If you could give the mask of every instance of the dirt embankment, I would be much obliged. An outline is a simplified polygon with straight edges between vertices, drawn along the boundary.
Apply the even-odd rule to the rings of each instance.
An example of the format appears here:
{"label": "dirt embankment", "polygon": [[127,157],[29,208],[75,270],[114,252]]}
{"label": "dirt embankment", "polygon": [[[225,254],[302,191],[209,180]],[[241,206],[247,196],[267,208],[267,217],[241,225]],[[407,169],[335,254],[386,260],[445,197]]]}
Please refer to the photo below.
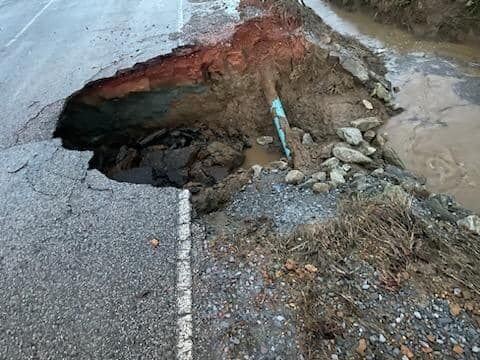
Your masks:
{"label": "dirt embankment", "polygon": [[358,10],[367,12],[372,14],[376,20],[382,23],[393,24],[400,26],[421,36],[429,38],[437,38],[455,41],[470,41],[476,43],[480,43],[480,0],[462,0],[458,1],[444,0],[404,0],[400,1],[392,0],[328,0],[336,5],[351,10]]}

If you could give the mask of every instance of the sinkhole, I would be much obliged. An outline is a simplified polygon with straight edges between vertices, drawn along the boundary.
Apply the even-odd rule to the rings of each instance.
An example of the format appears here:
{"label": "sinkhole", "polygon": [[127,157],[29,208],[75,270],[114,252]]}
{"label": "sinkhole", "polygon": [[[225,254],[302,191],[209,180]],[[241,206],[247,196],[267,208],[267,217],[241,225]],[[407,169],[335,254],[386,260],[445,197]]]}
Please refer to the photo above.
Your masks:
{"label": "sinkhole", "polygon": [[[366,96],[365,89],[354,82],[351,76],[328,57],[329,52],[307,40],[297,21],[282,16],[272,15],[251,19],[236,26],[229,38],[213,45],[180,47],[169,53],[120,71],[111,77],[90,82],[67,99],[58,121],[54,136],[62,139],[63,146],[69,149],[94,151],[89,167],[99,170],[110,178],[118,181],[187,188],[196,193],[220,183],[242,166],[248,167],[257,162],[269,162],[282,157],[281,149],[272,120],[268,93],[272,90],[281,98],[291,126],[310,132],[318,146],[335,136],[335,127],[346,123],[365,110],[359,101],[351,101]],[[311,147],[306,150],[312,171],[324,154],[320,147]],[[273,144],[260,147],[255,141],[257,136],[270,135],[276,139]],[[266,86],[265,78],[270,80]]]}

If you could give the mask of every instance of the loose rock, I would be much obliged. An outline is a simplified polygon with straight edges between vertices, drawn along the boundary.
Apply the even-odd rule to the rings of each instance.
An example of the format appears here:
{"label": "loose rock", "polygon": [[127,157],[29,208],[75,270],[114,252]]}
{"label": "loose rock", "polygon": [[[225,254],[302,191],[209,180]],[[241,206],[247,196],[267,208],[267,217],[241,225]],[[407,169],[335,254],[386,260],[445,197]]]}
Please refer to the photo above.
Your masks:
{"label": "loose rock", "polygon": [[382,125],[382,122],[379,117],[373,116],[375,117],[371,117],[361,118],[351,121],[350,124],[351,126],[357,128],[361,131],[364,132],[380,126]]}
{"label": "loose rock", "polygon": [[367,110],[373,110],[373,108],[374,108],[372,103],[370,101],[363,99],[365,100],[362,100],[363,105],[364,105]]}
{"label": "loose rock", "polygon": [[385,146],[383,150],[383,157],[386,162],[392,165],[394,165],[400,168],[405,169],[405,165],[398,155],[394,149],[389,146]]}
{"label": "loose rock", "polygon": [[278,161],[274,161],[269,164],[269,165],[272,169],[285,170],[288,168],[288,163],[285,161],[280,160]]}
{"label": "loose rock", "polygon": [[328,159],[321,164],[321,166],[326,168],[328,169],[332,169],[339,166],[340,165],[340,161],[335,157],[333,157]]}
{"label": "loose rock", "polygon": [[366,83],[369,79],[369,75],[367,70],[365,66],[361,61],[350,56],[343,59],[342,58],[340,63],[345,70],[349,72],[352,76],[362,83]]}
{"label": "loose rock", "polygon": [[324,181],[325,181],[327,176],[326,172],[321,171],[316,173],[315,173],[311,175],[311,178],[319,182]]}
{"label": "loose rock", "polygon": [[457,220],[457,225],[470,231],[478,235],[480,235],[480,218],[476,215],[470,215],[458,221]]}
{"label": "loose rock", "polygon": [[362,142],[363,138],[361,133],[359,129],[354,127],[343,127],[345,128],[341,128],[337,129],[337,135],[343,140],[352,145],[358,145]]}
{"label": "loose rock", "polygon": [[367,343],[365,339],[360,339],[356,350],[358,354],[363,355],[365,352],[367,348]]}
{"label": "loose rock", "polygon": [[363,154],[359,151],[340,146],[336,146],[333,150],[333,155],[340,160],[344,162],[350,163],[367,164],[372,162],[372,159],[371,159]]}
{"label": "loose rock", "polygon": [[260,176],[263,169],[264,168],[260,165],[256,164],[252,166],[253,174],[253,179],[257,179]]}
{"label": "loose rock", "polygon": [[330,172],[330,177],[331,183],[335,186],[345,184],[344,172],[342,169],[336,168]]}
{"label": "loose rock", "polygon": [[358,150],[367,156],[373,155],[377,150],[375,147],[370,146],[368,142],[364,141],[363,140],[358,148]]}
{"label": "loose rock", "polygon": [[314,143],[313,139],[310,133],[305,133],[302,138],[302,144],[305,145],[313,145]]}
{"label": "loose rock", "polygon": [[376,135],[375,131],[371,130],[367,130],[364,134],[364,138],[367,142],[371,142],[375,137]]}
{"label": "loose rock", "polygon": [[305,176],[304,175],[301,171],[297,170],[292,170],[286,175],[285,179],[286,183],[290,184],[297,185],[303,182]]}
{"label": "loose rock", "polygon": [[260,136],[262,137],[258,137],[256,140],[259,145],[264,146],[270,144],[272,144],[274,140],[272,136]]}
{"label": "loose rock", "polygon": [[320,193],[327,192],[331,189],[330,188],[329,184],[320,182],[313,184],[312,190],[316,193]]}

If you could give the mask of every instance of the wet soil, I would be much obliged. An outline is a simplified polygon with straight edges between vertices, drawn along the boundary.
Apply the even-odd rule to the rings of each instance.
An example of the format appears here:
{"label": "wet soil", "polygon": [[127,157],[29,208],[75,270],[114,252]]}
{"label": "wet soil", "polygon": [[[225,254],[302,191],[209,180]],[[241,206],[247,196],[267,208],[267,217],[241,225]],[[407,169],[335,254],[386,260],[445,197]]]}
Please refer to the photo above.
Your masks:
{"label": "wet soil", "polygon": [[369,0],[328,0],[336,5],[346,8],[351,11],[361,11],[368,14],[377,21],[386,24],[394,24],[410,31],[419,36],[430,38],[438,38],[456,41],[467,41],[478,44],[480,43],[480,3],[476,1],[425,0],[421,1]]}

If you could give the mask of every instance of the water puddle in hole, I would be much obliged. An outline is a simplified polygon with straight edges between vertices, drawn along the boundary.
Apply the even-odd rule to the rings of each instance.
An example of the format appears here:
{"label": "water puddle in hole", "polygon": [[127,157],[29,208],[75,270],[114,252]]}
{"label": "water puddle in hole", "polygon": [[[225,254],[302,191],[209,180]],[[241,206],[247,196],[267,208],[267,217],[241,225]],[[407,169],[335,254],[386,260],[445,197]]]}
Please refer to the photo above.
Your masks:
{"label": "water puddle in hole", "polygon": [[269,164],[269,163],[280,159],[283,155],[278,147],[272,146],[273,147],[266,146],[262,146],[255,142],[254,142],[251,147],[245,150],[244,153],[245,159],[241,168],[248,169],[256,164],[264,166]]}
{"label": "water puddle in hole", "polygon": [[369,15],[344,11],[333,7],[320,0],[305,0],[306,4],[316,11],[319,16],[329,25],[342,34],[353,36],[378,54],[382,54],[386,61],[389,80],[400,89],[394,101],[406,111],[390,119],[385,128],[389,135],[389,140],[409,168],[426,177],[430,188],[434,191],[451,193],[465,206],[480,213],[480,159],[477,155],[480,151],[480,49],[461,44],[421,40],[406,32],[395,27],[377,23]]}

